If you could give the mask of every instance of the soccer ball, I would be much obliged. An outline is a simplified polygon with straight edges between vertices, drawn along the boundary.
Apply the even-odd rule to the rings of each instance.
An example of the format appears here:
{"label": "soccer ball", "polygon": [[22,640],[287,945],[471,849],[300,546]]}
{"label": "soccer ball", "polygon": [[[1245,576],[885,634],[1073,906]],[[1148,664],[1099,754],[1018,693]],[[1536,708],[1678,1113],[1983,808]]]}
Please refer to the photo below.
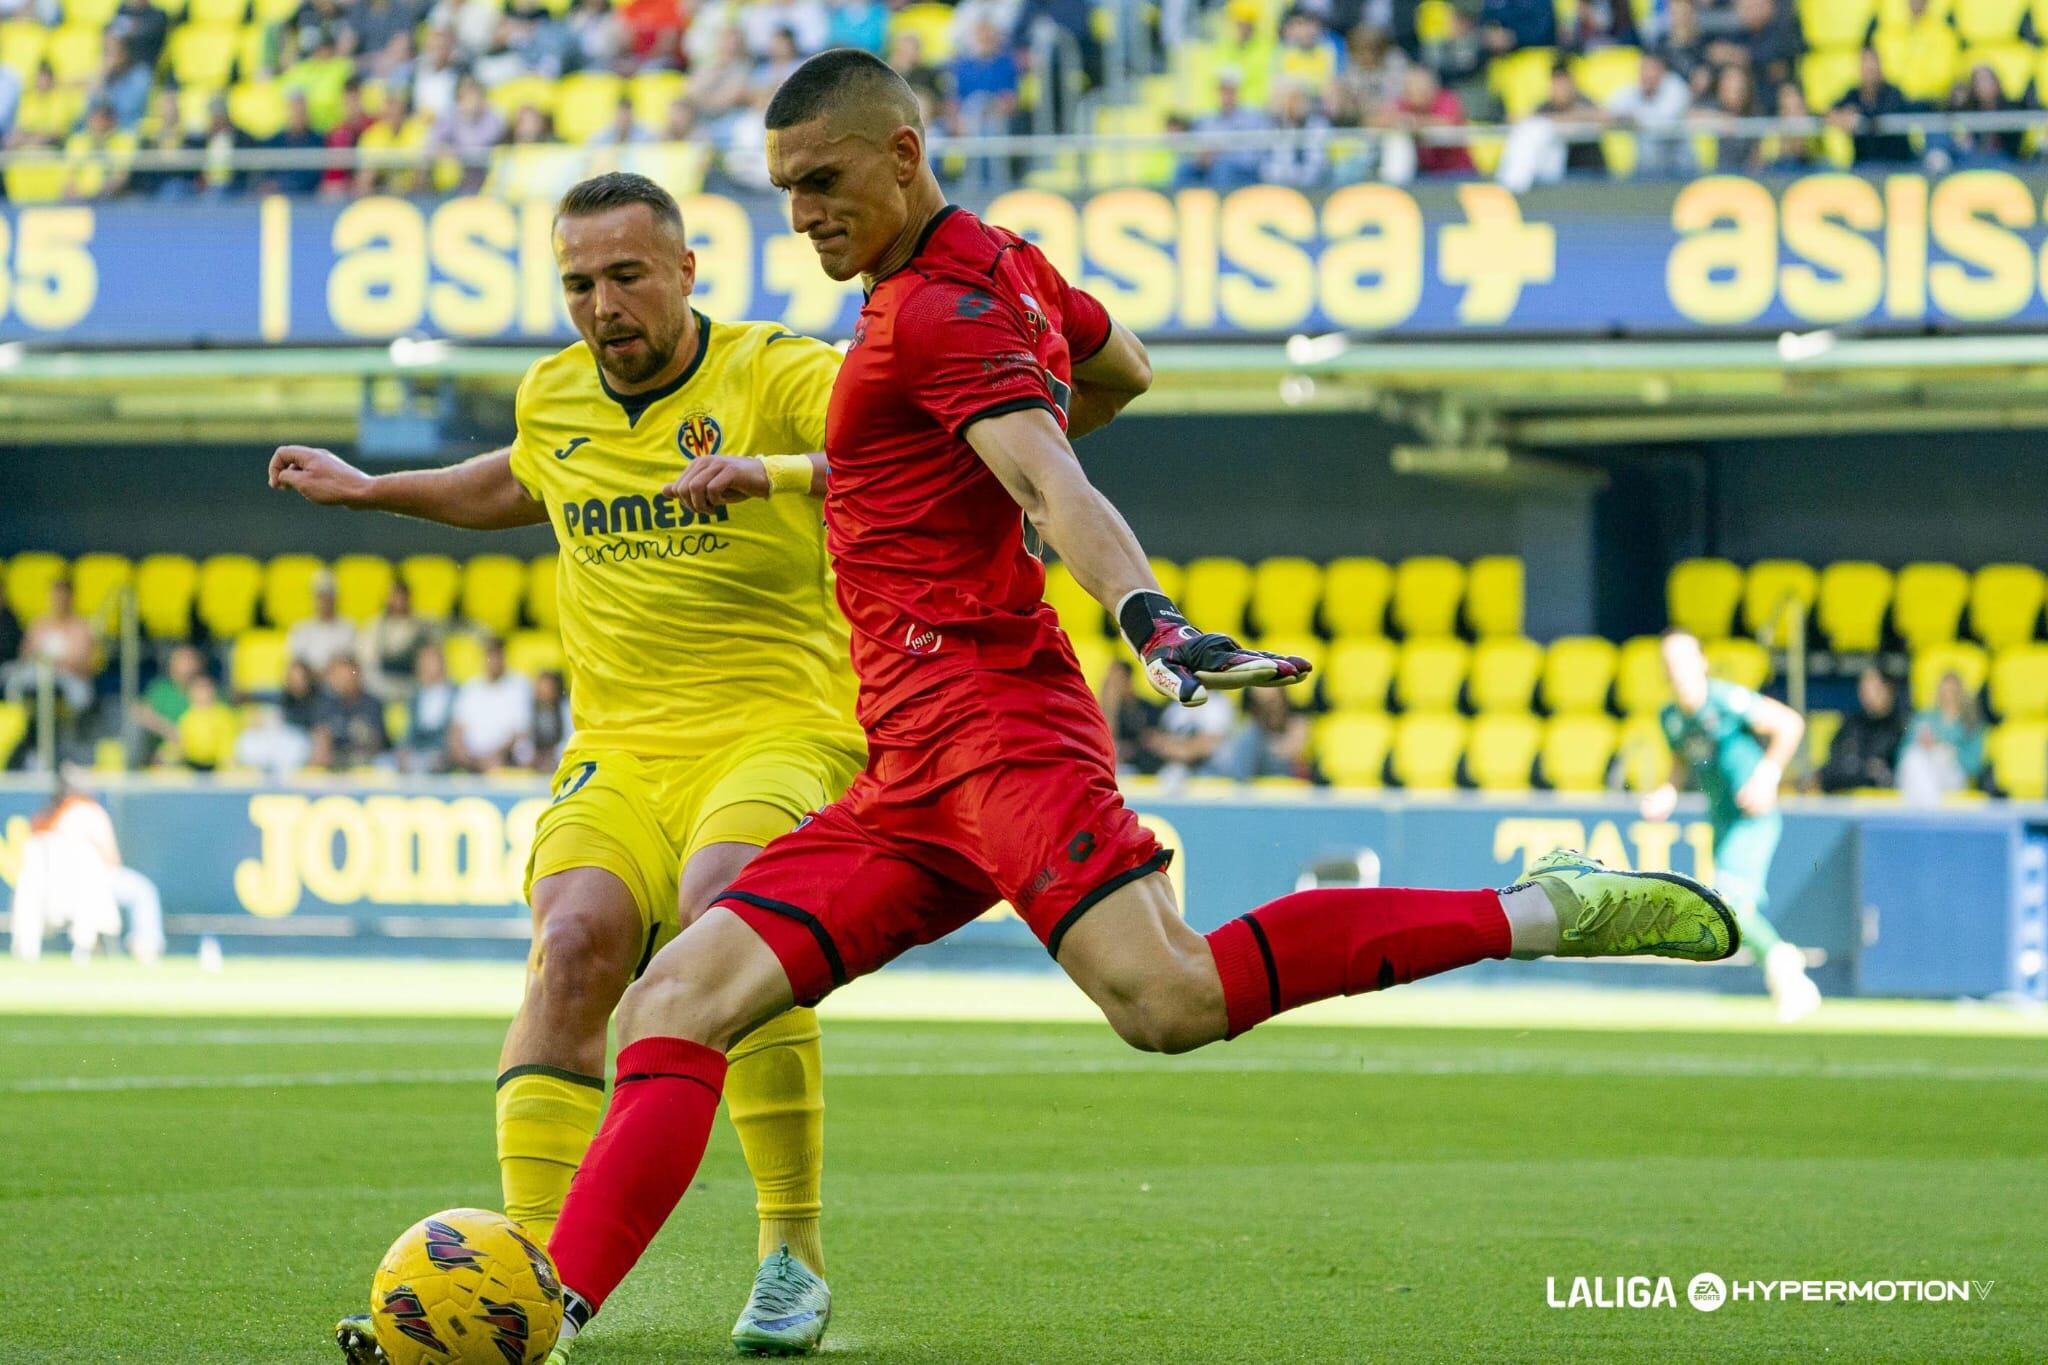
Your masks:
{"label": "soccer ball", "polygon": [[373,1281],[371,1307],[377,1341],[392,1365],[541,1365],[555,1344],[563,1321],[563,1291],[548,1255],[503,1214],[480,1209],[453,1209],[424,1219],[401,1235],[382,1259]]}

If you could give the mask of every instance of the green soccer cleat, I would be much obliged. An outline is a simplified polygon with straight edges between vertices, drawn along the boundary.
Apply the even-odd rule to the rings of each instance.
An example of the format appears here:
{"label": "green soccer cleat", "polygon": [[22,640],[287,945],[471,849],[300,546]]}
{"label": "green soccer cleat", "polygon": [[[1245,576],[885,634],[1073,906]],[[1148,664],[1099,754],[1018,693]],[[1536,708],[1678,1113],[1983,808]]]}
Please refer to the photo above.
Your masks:
{"label": "green soccer cleat", "polygon": [[387,1365],[387,1358],[376,1338],[372,1318],[367,1314],[352,1314],[341,1319],[335,1328],[335,1338],[348,1365]]}
{"label": "green soccer cleat", "polygon": [[744,1355],[801,1355],[817,1350],[831,1317],[831,1296],[827,1284],[789,1253],[786,1245],[762,1260],[750,1298],[734,1327],[731,1335],[735,1348]]}
{"label": "green soccer cleat", "polygon": [[1604,957],[1651,955],[1694,961],[1718,961],[1732,956],[1741,943],[1734,915],[1712,889],[1676,872],[1615,872],[1576,850],[1557,850],[1532,865],[1525,883],[1541,886],[1559,917],[1561,929],[1557,957]]}
{"label": "green soccer cleat", "polygon": [[543,1365],[567,1365],[568,1359],[568,1342],[560,1342],[552,1349]]}

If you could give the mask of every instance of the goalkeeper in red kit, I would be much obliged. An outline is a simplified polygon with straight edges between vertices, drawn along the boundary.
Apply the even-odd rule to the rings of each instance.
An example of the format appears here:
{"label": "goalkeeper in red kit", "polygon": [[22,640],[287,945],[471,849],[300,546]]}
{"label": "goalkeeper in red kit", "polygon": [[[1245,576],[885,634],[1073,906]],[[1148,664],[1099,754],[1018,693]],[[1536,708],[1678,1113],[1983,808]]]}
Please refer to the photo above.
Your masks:
{"label": "goalkeeper in red kit", "polygon": [[1488,958],[1649,954],[1705,961],[1730,956],[1739,941],[1732,916],[1710,891],[1677,874],[1612,872],[1576,853],[1551,854],[1508,890],[1326,889],[1286,895],[1203,936],[1178,914],[1163,850],[1120,799],[1108,727],[1043,594],[1043,569],[1024,543],[1025,518],[1117,620],[1153,685],[1180,705],[1202,705],[1209,689],[1298,683],[1307,661],[1249,650],[1187,621],[1160,589],[1133,534],[1082,473],[1068,440],[1105,424],[1150,384],[1144,348],[1025,239],[947,204],[927,162],[915,97],[891,68],[864,52],[834,49],[806,61],[779,89],[767,111],[769,172],[832,279],[862,277],[869,291],[828,408],[826,525],[840,604],[850,622],[868,764],[844,797],[772,844],[652,964],[619,1005],[616,1092],[549,1244],[570,1294],[569,1336],[582,1329],[644,1251],[694,1176],[720,1098],[728,1046],[755,1025],[954,930],[1005,897],[1128,1043],[1173,1054],[1239,1035],[1278,1012],[1327,997],[1382,989]]}

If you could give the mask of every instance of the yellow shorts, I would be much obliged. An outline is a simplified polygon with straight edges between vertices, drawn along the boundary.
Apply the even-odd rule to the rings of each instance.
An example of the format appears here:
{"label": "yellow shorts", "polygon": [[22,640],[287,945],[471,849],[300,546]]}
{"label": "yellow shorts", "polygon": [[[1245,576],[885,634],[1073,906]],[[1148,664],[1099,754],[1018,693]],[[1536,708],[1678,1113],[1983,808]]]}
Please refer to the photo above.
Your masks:
{"label": "yellow shorts", "polygon": [[646,958],[679,932],[677,897],[682,867],[696,851],[713,843],[734,842],[764,846],[840,796],[866,764],[862,747],[837,738],[796,731],[740,742],[701,759],[660,758],[570,744],[552,781],[553,801],[538,819],[524,885],[529,902],[537,880],[568,870],[593,867],[614,873],[634,895],[647,939]]}

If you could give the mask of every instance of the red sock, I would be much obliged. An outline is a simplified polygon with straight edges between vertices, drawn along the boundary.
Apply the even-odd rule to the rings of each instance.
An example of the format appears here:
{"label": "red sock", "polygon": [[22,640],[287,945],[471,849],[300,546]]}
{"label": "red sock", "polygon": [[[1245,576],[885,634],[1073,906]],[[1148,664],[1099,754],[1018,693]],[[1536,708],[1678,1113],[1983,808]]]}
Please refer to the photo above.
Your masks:
{"label": "red sock", "polygon": [[600,1129],[573,1181],[548,1247],[563,1283],[596,1310],[637,1262],[692,1181],[708,1142],[728,1066],[723,1053],[681,1038],[652,1037],[620,1049],[614,1095]]}
{"label": "red sock", "polygon": [[1510,928],[1495,891],[1460,892],[1388,888],[1310,890],[1279,898],[1207,935],[1222,982],[1228,1015],[1228,1036],[1233,1038],[1273,1015],[1321,999],[1383,989],[1486,959],[1507,957],[1511,946]]}

